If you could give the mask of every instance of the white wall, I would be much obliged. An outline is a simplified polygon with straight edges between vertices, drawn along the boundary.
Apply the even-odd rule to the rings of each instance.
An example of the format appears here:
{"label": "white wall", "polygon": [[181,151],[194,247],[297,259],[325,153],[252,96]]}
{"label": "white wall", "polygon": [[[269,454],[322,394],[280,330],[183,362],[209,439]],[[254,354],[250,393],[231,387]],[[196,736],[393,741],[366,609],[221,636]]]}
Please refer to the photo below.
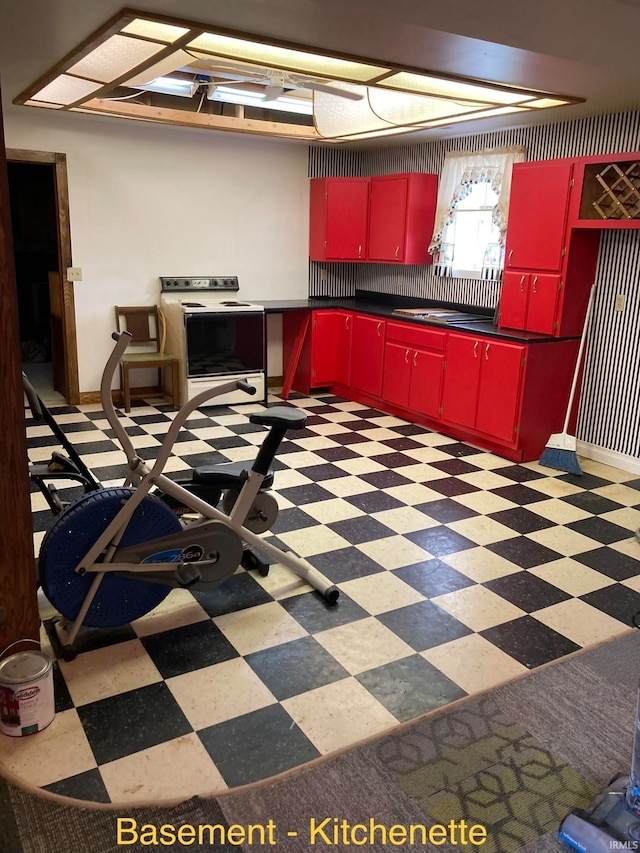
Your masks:
{"label": "white wall", "polygon": [[[5,116],[6,147],[65,153],[67,157],[73,265],[83,268],[83,281],[75,285],[80,392],[95,391],[110,348],[115,304],[146,304],[158,301],[161,275],[238,275],[241,297],[255,301],[308,296],[308,203],[307,146],[299,143],[184,128],[171,128],[149,123],[12,108]],[[271,375],[281,375],[281,350],[272,330],[269,350]]]}

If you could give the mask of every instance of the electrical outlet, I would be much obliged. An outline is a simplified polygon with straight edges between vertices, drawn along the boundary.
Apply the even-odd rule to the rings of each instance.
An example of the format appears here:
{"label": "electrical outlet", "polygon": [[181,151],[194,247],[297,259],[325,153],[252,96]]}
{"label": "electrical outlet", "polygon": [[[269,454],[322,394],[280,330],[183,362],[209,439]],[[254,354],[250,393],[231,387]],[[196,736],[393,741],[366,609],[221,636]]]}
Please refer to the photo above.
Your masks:
{"label": "electrical outlet", "polygon": [[327,281],[328,279],[328,272],[326,268],[322,268],[321,271],[320,278],[321,276],[321,281]]}
{"label": "electrical outlet", "polygon": [[82,281],[82,269],[78,267],[68,267],[67,270],[67,281],[69,282]]}
{"label": "electrical outlet", "polygon": [[614,311],[621,312],[625,310],[626,302],[626,294],[617,294],[615,302]]}

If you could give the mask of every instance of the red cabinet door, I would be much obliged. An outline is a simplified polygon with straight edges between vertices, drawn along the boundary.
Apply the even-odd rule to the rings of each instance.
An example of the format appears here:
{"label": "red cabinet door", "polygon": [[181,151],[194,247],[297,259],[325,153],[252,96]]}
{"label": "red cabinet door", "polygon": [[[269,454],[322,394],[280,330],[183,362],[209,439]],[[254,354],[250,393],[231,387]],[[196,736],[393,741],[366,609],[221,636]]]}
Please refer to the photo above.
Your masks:
{"label": "red cabinet door", "polygon": [[528,307],[525,327],[519,327],[530,331],[553,335],[557,329],[557,310],[561,276],[546,273],[532,273],[530,277]]}
{"label": "red cabinet door", "polygon": [[525,351],[524,346],[497,341],[489,341],[482,339],[480,349],[481,371],[479,385],[475,427],[477,431],[507,442],[514,441],[519,409],[521,378]]}
{"label": "red cabinet door", "polygon": [[312,318],[312,345],[311,386],[319,386],[333,384],[336,380],[338,368],[338,343],[341,330],[341,321],[340,312],[332,310],[313,311]]}
{"label": "red cabinet door", "polygon": [[412,350],[411,357],[412,367],[408,409],[418,412],[435,419],[439,418],[439,410],[441,401],[443,374],[444,355],[420,350]]}
{"label": "red cabinet door", "polygon": [[476,408],[480,373],[480,340],[469,335],[449,333],[447,345],[442,397],[442,419],[471,428],[475,425]]}
{"label": "red cabinet door", "polygon": [[327,179],[326,218],[326,259],[349,260],[362,259],[366,257],[369,184],[369,178]]}
{"label": "red cabinet door", "polygon": [[527,273],[504,270],[500,300],[499,317],[498,327],[525,330],[530,275]]}
{"label": "red cabinet door", "polygon": [[404,258],[406,227],[408,181],[405,177],[377,179],[371,177],[370,190],[369,227],[367,256],[370,261],[393,262],[402,262]]}
{"label": "red cabinet door", "polygon": [[385,346],[382,391],[382,396],[384,400],[403,408],[409,408],[410,384],[413,352],[409,346],[398,343],[388,342]]}
{"label": "red cabinet door", "polygon": [[355,314],[353,319],[351,365],[351,378],[350,383],[353,388],[381,397],[385,334],[385,321],[371,316]]}
{"label": "red cabinet door", "polygon": [[337,352],[337,361],[336,382],[348,386],[350,383],[352,338],[353,316],[350,312],[338,311],[339,318],[339,322]]}
{"label": "red cabinet door", "polygon": [[565,243],[565,231],[573,163],[569,160],[516,163],[513,168],[509,207],[509,216],[505,252],[505,268],[550,271],[560,271]]}

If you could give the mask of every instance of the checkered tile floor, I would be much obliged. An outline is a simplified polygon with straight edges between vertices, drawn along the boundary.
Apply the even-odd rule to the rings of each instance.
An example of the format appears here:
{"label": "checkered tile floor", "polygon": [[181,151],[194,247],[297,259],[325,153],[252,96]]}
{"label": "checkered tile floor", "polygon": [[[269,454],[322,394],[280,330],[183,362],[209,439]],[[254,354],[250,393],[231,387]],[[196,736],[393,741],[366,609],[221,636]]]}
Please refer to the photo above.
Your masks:
{"label": "checkered tile floor", "polygon": [[[266,578],[240,570],[218,590],[203,594],[175,590],[156,610],[129,626],[81,632],[75,661],[58,660],[56,676],[57,714],[51,726],[32,738],[3,738],[0,763],[27,782],[61,794],[101,802],[158,801],[211,793],[260,780],[349,745],[460,698],[481,691],[576,650],[627,632],[640,606],[640,547],[633,533],[640,527],[640,478],[584,459],[582,477],[541,467],[537,462],[519,465],[363,406],[329,396],[290,400],[308,412],[307,426],[284,442],[275,467],[280,516],[266,537],[303,555],[341,588],[338,606],[330,607],[299,579],[277,564]],[[259,405],[199,410],[189,419],[167,471],[176,477],[205,462],[252,459],[264,432],[246,419]],[[121,484],[123,455],[98,407],[53,408],[57,419],[102,483]],[[121,418],[142,457],[152,459],[174,413],[165,406],[140,405]],[[26,419],[31,462],[48,459],[54,440],[47,428]],[[41,494],[32,494],[36,548],[52,520]]]}

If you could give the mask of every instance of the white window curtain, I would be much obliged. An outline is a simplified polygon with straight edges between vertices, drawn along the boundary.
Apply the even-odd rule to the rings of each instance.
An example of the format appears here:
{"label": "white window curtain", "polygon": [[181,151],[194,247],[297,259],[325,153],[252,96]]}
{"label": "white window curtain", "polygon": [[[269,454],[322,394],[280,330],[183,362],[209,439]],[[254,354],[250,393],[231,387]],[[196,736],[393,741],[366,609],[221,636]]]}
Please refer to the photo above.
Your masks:
{"label": "white window curtain", "polygon": [[497,225],[503,243],[506,234],[512,167],[514,163],[526,161],[526,151],[523,147],[511,146],[479,152],[447,152],[439,182],[434,232],[428,251],[437,257],[441,246],[445,229],[452,221],[458,203],[470,193],[473,184],[488,181],[499,198],[492,214],[493,222]]}

